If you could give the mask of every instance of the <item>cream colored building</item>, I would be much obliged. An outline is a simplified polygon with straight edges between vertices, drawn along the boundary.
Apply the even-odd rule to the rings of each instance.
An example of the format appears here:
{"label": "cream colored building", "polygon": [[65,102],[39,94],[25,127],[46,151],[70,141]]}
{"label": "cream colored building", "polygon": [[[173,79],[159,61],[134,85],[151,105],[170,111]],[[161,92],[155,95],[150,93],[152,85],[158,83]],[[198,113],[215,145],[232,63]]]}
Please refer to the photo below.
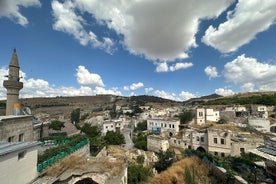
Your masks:
{"label": "cream colored building", "polygon": [[13,115],[9,116],[0,116],[0,141],[13,142],[33,141],[34,139],[33,125],[32,120],[33,116],[27,115],[22,115],[16,116]]}
{"label": "cream colored building", "polygon": [[205,124],[205,109],[203,108],[197,108],[196,111],[196,116],[195,121],[196,119],[195,123],[199,125],[201,125]]}
{"label": "cream colored building", "polygon": [[154,135],[150,135],[148,136],[147,137],[147,150],[150,151],[159,152],[160,150],[165,151],[167,151],[169,148],[169,141],[165,138],[160,136]]}
{"label": "cream colored building", "polygon": [[0,183],[7,184],[24,184],[29,183],[36,178],[38,174],[37,171],[37,155],[38,151],[37,150],[38,142],[16,142],[10,143],[4,142],[0,142]]}

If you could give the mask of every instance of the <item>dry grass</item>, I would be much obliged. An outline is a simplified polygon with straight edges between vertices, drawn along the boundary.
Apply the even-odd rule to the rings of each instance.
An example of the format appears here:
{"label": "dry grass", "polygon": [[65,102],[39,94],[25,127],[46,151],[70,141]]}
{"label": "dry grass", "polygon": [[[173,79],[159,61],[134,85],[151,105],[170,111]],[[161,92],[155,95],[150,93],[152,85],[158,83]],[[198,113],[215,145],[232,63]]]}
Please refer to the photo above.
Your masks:
{"label": "dry grass", "polygon": [[46,173],[49,176],[56,177],[63,173],[65,170],[70,169],[77,169],[86,170],[88,167],[88,163],[84,157],[82,157],[74,155],[71,155],[62,159],[58,162],[57,162],[51,166],[47,168]]}
{"label": "dry grass", "polygon": [[192,174],[193,170],[195,174],[195,179],[196,183],[208,183],[208,182],[203,180],[208,177],[208,169],[201,160],[196,157],[188,157],[190,158],[185,158],[175,163],[165,171],[164,171],[152,178],[153,179],[149,182],[152,184],[181,184],[185,183],[185,168],[189,168]]}
{"label": "dry grass", "polygon": [[200,126],[201,125],[193,124],[188,125],[194,128],[201,129],[211,128],[209,129],[215,129],[230,130],[233,132],[240,132],[241,130],[240,128],[232,124],[220,124],[212,122],[206,122],[205,124]]}

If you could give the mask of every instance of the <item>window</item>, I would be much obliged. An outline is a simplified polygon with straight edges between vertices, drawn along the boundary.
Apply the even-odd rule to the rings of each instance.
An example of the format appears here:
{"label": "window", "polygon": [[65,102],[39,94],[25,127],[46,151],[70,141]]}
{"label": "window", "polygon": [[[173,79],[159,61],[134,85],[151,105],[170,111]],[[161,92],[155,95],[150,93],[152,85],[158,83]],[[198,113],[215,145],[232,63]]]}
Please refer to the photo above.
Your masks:
{"label": "window", "polygon": [[8,138],[8,142],[13,142],[14,140],[14,136],[12,136]]}
{"label": "window", "polygon": [[203,116],[203,112],[199,112],[199,116]]}
{"label": "window", "polygon": [[179,146],[181,142],[179,140],[178,142]]}
{"label": "window", "polygon": [[174,124],[173,123],[172,128],[175,128]]}
{"label": "window", "polygon": [[214,138],[214,143],[217,144],[217,138]]}
{"label": "window", "polygon": [[167,124],[165,124],[165,127],[167,127]]}
{"label": "window", "polygon": [[22,133],[20,134],[19,135],[19,142],[25,141],[24,140],[24,134]]}
{"label": "window", "polygon": [[245,148],[240,148],[240,154],[244,154],[245,152]]}
{"label": "window", "polygon": [[176,143],[176,140],[174,140],[174,143]]}
{"label": "window", "polygon": [[171,128],[171,124],[169,124],[169,128]]}
{"label": "window", "polygon": [[106,129],[108,129],[108,126],[106,126]]}
{"label": "window", "polygon": [[163,123],[161,123],[161,127],[163,127]]}
{"label": "window", "polygon": [[204,142],[204,137],[199,138],[201,139],[201,142]]}
{"label": "window", "polygon": [[111,128],[113,128],[113,125],[111,125]]}
{"label": "window", "polygon": [[26,151],[21,151],[23,152],[19,152],[18,155],[18,160],[23,159],[25,155]]}
{"label": "window", "polygon": [[218,155],[218,152],[214,152],[214,155]]}
{"label": "window", "polygon": [[199,137],[197,135],[196,140],[199,141]]}
{"label": "window", "polygon": [[225,153],[221,153],[221,157],[225,157]]}
{"label": "window", "polygon": [[225,139],[221,138],[221,144],[225,144]]}

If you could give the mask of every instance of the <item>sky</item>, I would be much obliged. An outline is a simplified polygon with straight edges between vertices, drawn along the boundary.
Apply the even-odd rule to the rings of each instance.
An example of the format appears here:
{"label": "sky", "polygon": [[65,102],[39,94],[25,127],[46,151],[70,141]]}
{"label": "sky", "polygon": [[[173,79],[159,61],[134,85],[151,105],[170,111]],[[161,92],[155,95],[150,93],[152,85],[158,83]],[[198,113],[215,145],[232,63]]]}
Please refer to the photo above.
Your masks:
{"label": "sky", "polygon": [[[20,92],[20,98],[93,95],[100,94],[110,94],[123,96],[144,95],[152,95],[173,100],[182,101],[215,93],[224,96],[245,92],[262,91],[276,91],[276,0],[169,0],[57,0],[0,0],[0,81],[2,85],[8,72],[8,67],[14,48],[16,48],[20,66],[20,75],[25,86]],[[6,99],[6,90],[1,84],[0,89],[0,99]]]}

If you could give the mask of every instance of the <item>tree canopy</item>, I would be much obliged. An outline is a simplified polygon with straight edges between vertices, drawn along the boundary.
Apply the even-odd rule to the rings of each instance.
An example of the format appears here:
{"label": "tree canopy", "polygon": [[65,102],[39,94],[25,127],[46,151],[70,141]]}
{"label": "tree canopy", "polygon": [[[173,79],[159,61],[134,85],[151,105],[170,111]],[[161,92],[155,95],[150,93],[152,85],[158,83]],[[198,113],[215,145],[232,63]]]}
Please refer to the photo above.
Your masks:
{"label": "tree canopy", "polygon": [[64,124],[65,123],[58,120],[56,120],[52,121],[49,125],[49,129],[51,129],[61,131],[61,129],[65,127]]}
{"label": "tree canopy", "polygon": [[185,124],[193,120],[194,116],[194,113],[190,110],[186,111],[181,111],[183,112],[179,114],[180,123],[183,124]]}
{"label": "tree canopy", "polygon": [[162,171],[166,170],[169,167],[173,164],[175,158],[175,154],[174,151],[168,150],[164,152],[165,151],[160,150],[157,154],[159,160],[158,161],[154,163],[154,167],[157,171],[159,173]]}
{"label": "tree canopy", "polygon": [[75,123],[78,124],[80,120],[80,108],[78,108],[74,110],[71,112],[71,123]]}
{"label": "tree canopy", "polygon": [[101,132],[97,126],[91,126],[90,124],[86,123],[85,123],[81,129],[81,131],[85,133],[85,134],[91,138],[98,136],[102,133]]}
{"label": "tree canopy", "polygon": [[112,145],[118,145],[125,144],[125,140],[124,135],[118,132],[108,131],[104,137],[104,141],[105,140],[107,144]]}

